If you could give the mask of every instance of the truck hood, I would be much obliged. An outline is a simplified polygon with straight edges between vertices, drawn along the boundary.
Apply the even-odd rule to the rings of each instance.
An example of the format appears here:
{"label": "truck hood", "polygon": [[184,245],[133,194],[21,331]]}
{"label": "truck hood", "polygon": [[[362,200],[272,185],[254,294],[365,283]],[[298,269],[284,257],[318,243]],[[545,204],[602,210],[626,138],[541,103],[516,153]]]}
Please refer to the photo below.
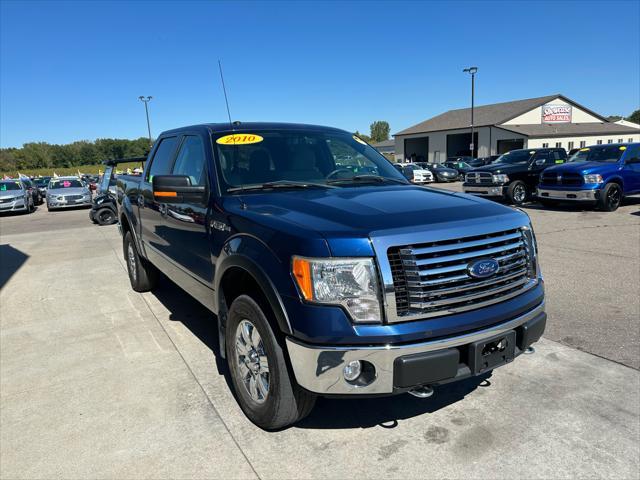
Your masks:
{"label": "truck hood", "polygon": [[425,187],[397,185],[393,186],[357,187],[349,188],[277,191],[265,193],[254,193],[241,195],[246,208],[235,211],[273,229],[284,229],[289,223],[296,231],[302,227],[313,231],[326,239],[333,255],[341,256],[362,254],[361,241],[356,252],[350,250],[350,243],[346,239],[359,239],[422,231],[433,231],[454,226],[462,227],[471,223],[485,225],[509,217],[509,223],[515,221],[525,226],[528,222],[526,214],[509,207],[465,194]]}
{"label": "truck hood", "polygon": [[613,171],[617,170],[619,167],[619,163],[593,162],[570,162],[550,167],[545,170],[547,172],[551,172],[562,173],[566,172],[582,174],[599,173]]}
{"label": "truck hood", "polygon": [[493,163],[485,166],[478,167],[468,171],[467,173],[476,172],[489,172],[495,174],[508,174],[514,172],[522,172],[528,169],[528,164],[517,164],[497,163]]}

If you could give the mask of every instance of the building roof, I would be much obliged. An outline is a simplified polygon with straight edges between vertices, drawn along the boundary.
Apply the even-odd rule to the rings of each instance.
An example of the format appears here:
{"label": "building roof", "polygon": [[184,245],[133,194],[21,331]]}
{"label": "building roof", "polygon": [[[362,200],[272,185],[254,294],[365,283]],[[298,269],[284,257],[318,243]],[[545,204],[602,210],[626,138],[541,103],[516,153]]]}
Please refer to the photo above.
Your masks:
{"label": "building roof", "polygon": [[638,129],[614,123],[560,123],[556,124],[541,124],[519,125],[498,125],[499,128],[528,136],[530,138],[538,138],[559,137],[583,135],[593,135],[638,134]]}
{"label": "building roof", "polygon": [[[546,96],[474,107],[474,127],[499,125],[518,116],[558,98],[575,105],[601,119],[607,121],[604,117],[582,106],[560,94]],[[470,108],[451,110],[394,134],[401,135],[457,129],[470,128]]]}
{"label": "building roof", "polygon": [[371,145],[375,148],[388,147],[394,147],[395,145],[395,140],[393,139],[388,139],[390,140],[385,140],[380,142],[374,143]]}

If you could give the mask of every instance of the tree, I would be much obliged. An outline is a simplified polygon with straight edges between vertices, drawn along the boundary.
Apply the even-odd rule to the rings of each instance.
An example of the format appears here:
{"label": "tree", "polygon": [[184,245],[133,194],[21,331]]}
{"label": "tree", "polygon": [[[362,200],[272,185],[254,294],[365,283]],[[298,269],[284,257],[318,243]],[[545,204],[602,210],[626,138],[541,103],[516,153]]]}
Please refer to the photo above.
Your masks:
{"label": "tree", "polygon": [[633,123],[640,124],[640,109],[639,109],[637,110],[636,110],[628,117],[625,119]]}
{"label": "tree", "polygon": [[387,121],[374,121],[370,126],[371,140],[375,143],[387,140],[389,139],[390,127]]}
{"label": "tree", "polygon": [[610,122],[615,122],[621,120],[623,117],[619,115],[611,115],[606,117],[606,119]]}

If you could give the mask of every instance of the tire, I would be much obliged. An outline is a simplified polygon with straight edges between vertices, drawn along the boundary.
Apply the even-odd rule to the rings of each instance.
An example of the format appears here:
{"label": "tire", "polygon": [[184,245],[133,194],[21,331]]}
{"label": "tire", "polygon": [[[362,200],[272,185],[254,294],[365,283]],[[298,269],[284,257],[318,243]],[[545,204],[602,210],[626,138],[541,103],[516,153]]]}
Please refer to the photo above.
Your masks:
{"label": "tire", "polygon": [[107,225],[111,225],[116,222],[116,217],[114,211],[109,208],[105,207],[98,210],[95,214],[95,218],[98,224],[102,226]]}
{"label": "tire", "polygon": [[622,187],[616,183],[608,183],[602,190],[599,198],[597,202],[597,206],[598,210],[609,212],[613,212],[620,206],[623,196]]}
{"label": "tire", "polygon": [[154,289],[158,281],[158,270],[146,260],[140,257],[134,244],[131,232],[127,232],[123,241],[123,250],[129,278],[133,290],[137,292],[146,292]]}
{"label": "tire", "polygon": [[520,206],[527,201],[528,197],[528,193],[527,188],[525,183],[521,181],[513,181],[509,186],[507,192],[507,197],[510,202],[514,205]]}
{"label": "tire", "polygon": [[238,403],[245,414],[254,424],[266,430],[274,430],[288,426],[307,416],[315,405],[315,396],[299,387],[289,372],[284,351],[262,309],[254,299],[247,295],[241,295],[235,299],[229,309],[225,333],[227,356],[230,374]]}

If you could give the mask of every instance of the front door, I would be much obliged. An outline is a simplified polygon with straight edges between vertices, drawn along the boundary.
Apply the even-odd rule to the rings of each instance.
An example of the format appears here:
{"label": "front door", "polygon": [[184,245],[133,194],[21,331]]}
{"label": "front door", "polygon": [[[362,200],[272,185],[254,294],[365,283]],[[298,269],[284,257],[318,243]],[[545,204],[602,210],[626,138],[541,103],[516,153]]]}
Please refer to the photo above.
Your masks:
{"label": "front door", "polygon": [[[637,160],[640,159],[640,145],[632,145],[627,147],[624,157],[623,173],[626,192],[624,193],[635,194],[640,193],[640,162]],[[629,160],[634,160],[636,161],[629,162]]]}
{"label": "front door", "polygon": [[167,205],[155,201],[152,189],[152,179],[154,175],[168,175],[171,171],[179,137],[175,136],[170,136],[159,139],[149,166],[141,183],[141,187],[137,201],[139,207],[140,227],[146,255],[156,265],[158,255],[168,255],[169,243],[163,236],[164,232],[163,228]]}
{"label": "front door", "polygon": [[[166,209],[163,216],[163,224],[160,228],[162,237],[169,246],[167,254],[172,262],[186,273],[210,287],[213,281],[213,271],[209,238],[208,217],[208,193],[201,202],[181,203],[165,203]],[[173,175],[184,175],[190,178],[191,186],[204,186],[207,192],[211,191],[208,172],[204,138],[200,135],[195,133],[183,135],[171,173]]]}

